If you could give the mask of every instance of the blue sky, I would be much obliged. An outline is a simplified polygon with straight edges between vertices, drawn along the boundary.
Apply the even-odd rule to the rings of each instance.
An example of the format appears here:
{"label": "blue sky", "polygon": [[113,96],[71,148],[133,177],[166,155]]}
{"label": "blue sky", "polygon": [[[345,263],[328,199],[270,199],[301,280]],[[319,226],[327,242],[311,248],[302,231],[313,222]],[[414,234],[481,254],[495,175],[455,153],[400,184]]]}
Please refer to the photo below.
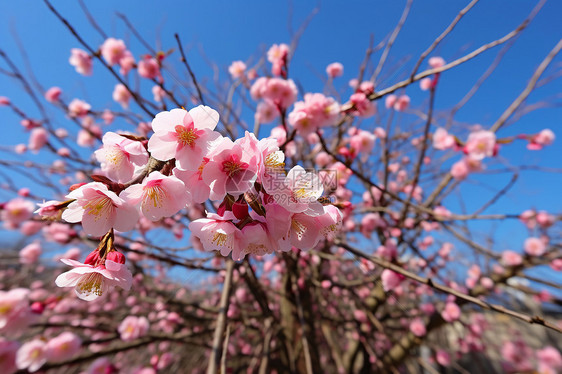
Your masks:
{"label": "blue sky", "polygon": [[[124,39],[137,57],[146,52],[114,13],[124,12],[147,41],[165,50],[177,47],[173,36],[177,31],[187,47],[189,61],[200,80],[210,79],[212,72],[199,51],[202,47],[207,58],[217,63],[222,78],[227,78],[227,66],[234,60],[255,60],[273,43],[290,42],[289,23],[295,32],[318,3],[309,1],[270,1],[176,1],[158,2],[145,0],[105,1],[87,1],[90,11],[108,35]],[[377,44],[390,33],[401,15],[405,1],[333,1],[320,2],[320,8],[303,35],[291,65],[291,74],[308,92],[322,91],[325,65],[335,61],[343,63],[346,73],[335,82],[337,88],[345,88],[349,79],[356,76],[372,33]],[[0,47],[26,71],[14,34],[25,47],[33,71],[44,88],[56,85],[62,87],[67,100],[77,97],[91,102],[95,108],[120,108],[111,99],[114,82],[99,63],[94,63],[94,77],[80,77],[68,63],[69,50],[80,45],[48,10],[41,0],[0,1]],[[524,88],[533,71],[562,35],[559,17],[562,12],[562,2],[550,1],[515,43],[500,65],[476,95],[455,117],[459,122],[489,127]],[[480,1],[433,53],[449,61],[504,35],[516,27],[532,9],[534,1]],[[419,55],[469,1],[416,0],[404,27],[391,52],[387,66],[402,65],[392,75],[383,69],[381,88],[407,77]],[[561,125],[562,109],[558,107],[539,110],[524,117],[515,124],[499,131],[500,137],[551,128],[559,138],[554,145],[540,152],[526,151],[524,141],[502,148],[501,155],[512,165],[538,165],[562,168]],[[562,203],[559,197],[560,174],[547,174],[528,171],[522,173],[517,184],[504,199],[492,207],[489,212],[517,213],[532,207],[558,212],[562,211]],[[448,109],[460,100],[489,65],[499,49],[493,49],[464,65],[443,74],[436,99],[437,109]],[[461,190],[470,213],[510,179],[509,175],[476,177]],[[104,40],[89,24],[76,1],[53,1],[54,5],[95,48]],[[0,108],[0,116],[5,133],[0,145],[8,145],[27,141],[17,118],[5,108]],[[499,246],[506,248],[519,245],[526,235],[521,224],[515,222],[498,227]],[[0,95],[9,96],[20,108],[31,108],[30,100],[13,80],[0,75]],[[560,82],[541,88],[528,99],[530,103],[547,100],[560,102]],[[404,92],[412,98],[412,105],[425,110],[428,96],[414,84]],[[490,231],[490,223],[480,222],[474,224],[475,230]],[[453,195],[446,203],[451,210],[458,211],[459,206]],[[52,114],[59,124],[64,124],[64,118],[52,110]],[[176,64],[178,56],[177,51],[168,58]],[[141,82],[145,91],[152,86]],[[374,54],[374,62],[378,61],[379,54]],[[554,61],[560,66],[561,56]],[[488,187],[476,186],[484,182]]]}

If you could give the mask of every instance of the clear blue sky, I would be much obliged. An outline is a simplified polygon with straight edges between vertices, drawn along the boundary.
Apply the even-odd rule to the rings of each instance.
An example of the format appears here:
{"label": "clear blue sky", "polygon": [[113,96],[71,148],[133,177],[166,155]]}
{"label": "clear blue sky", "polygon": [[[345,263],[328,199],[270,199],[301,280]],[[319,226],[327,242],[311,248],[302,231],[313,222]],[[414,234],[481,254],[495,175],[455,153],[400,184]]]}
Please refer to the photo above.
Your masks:
{"label": "clear blue sky", "polygon": [[[108,35],[124,39],[137,57],[146,52],[115,15],[115,11],[124,12],[149,43],[167,50],[176,46],[173,36],[176,31],[189,46],[188,58],[199,79],[209,78],[211,72],[198,50],[201,46],[207,57],[218,64],[223,78],[227,76],[226,69],[232,60],[246,60],[275,43],[290,42],[288,23],[296,31],[317,4],[312,1],[293,1],[291,20],[289,2],[280,1],[165,1],[132,0],[117,1],[87,1],[90,11]],[[297,78],[305,89],[313,92],[322,90],[325,65],[338,60],[346,67],[344,77],[336,80],[336,86],[346,87],[348,80],[356,76],[371,34],[377,43],[391,32],[401,14],[405,1],[331,1],[320,2],[320,11],[313,19],[303,36],[291,65],[291,75]],[[68,64],[69,50],[80,45],[48,10],[42,1],[34,0],[0,1],[0,47],[19,63],[23,61],[14,38],[16,34],[24,46],[35,75],[44,87],[61,86],[67,99],[76,97],[86,99],[96,108],[119,108],[110,98],[114,83],[99,63],[94,63],[94,77],[82,77]],[[523,89],[534,70],[562,35],[560,24],[562,2],[550,0],[505,57],[503,62],[474,98],[456,116],[459,121],[489,127]],[[450,36],[445,39],[434,54],[444,57],[448,61],[504,35],[516,27],[532,9],[534,2],[519,0],[480,1],[460,23]],[[388,60],[388,65],[392,66],[404,57],[410,57],[397,72],[381,83],[383,87],[406,77],[420,53],[427,48],[468,1],[417,0]],[[518,123],[500,131],[499,136],[537,132],[543,128],[550,128],[559,136],[554,145],[540,152],[526,151],[524,141],[502,149],[501,155],[511,160],[512,165],[538,165],[562,168],[562,153],[561,108],[547,108],[523,117]],[[524,172],[509,196],[488,211],[516,213],[532,207],[558,212],[562,211],[562,203],[559,197],[560,175]],[[484,54],[465,65],[443,74],[435,106],[440,109],[450,108],[459,101],[494,59],[497,48]],[[76,1],[52,1],[57,8],[94,47],[100,45],[104,40],[89,24]],[[4,132],[0,145],[8,145],[28,141],[15,116],[4,108],[0,108],[0,116]],[[0,95],[9,96],[19,107],[30,108],[30,101],[14,81],[0,75]],[[504,248],[516,245],[526,236],[521,224],[515,223],[501,227]],[[494,194],[490,189],[469,185],[464,188],[470,211]],[[560,81],[540,89],[530,97],[529,102],[539,102],[560,94]],[[428,96],[414,85],[405,92],[412,97],[412,105],[424,108]],[[496,189],[500,188],[510,179],[506,175],[496,178],[474,178]],[[489,223],[474,225],[478,230],[490,230]],[[450,199],[449,207],[456,211],[455,199]],[[177,51],[169,59],[178,59]],[[559,67],[562,59],[560,55],[556,60]]]}

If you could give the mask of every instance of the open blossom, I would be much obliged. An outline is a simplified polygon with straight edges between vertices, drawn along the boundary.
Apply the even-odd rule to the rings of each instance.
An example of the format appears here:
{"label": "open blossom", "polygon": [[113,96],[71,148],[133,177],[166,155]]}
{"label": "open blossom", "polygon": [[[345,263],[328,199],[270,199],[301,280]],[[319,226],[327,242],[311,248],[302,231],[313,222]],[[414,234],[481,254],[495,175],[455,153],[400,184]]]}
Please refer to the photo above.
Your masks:
{"label": "open blossom", "polygon": [[118,328],[120,336],[123,341],[130,341],[146,335],[148,331],[149,327],[149,323],[146,317],[140,316],[142,317],[132,316],[127,316],[121,323]]}
{"label": "open blossom", "polygon": [[433,148],[440,150],[445,150],[454,147],[456,142],[454,136],[450,135],[446,130],[442,128],[438,128],[433,135]]}
{"label": "open blossom", "polygon": [[540,150],[545,146],[550,145],[554,142],[555,136],[551,129],[543,129],[539,133],[534,135],[529,138],[529,144],[527,145],[527,149],[532,150]]}
{"label": "open blossom", "polygon": [[42,249],[41,244],[37,241],[35,241],[22,248],[19,253],[19,257],[20,263],[25,264],[33,264],[37,262],[39,258],[42,253]]}
{"label": "open blossom", "polygon": [[71,51],[71,55],[69,59],[70,64],[75,67],[76,71],[80,74],[88,76],[92,74],[92,65],[93,65],[91,56],[86,52],[82,50],[74,47]]}
{"label": "open blossom", "polygon": [[46,91],[44,95],[46,100],[52,103],[59,101],[60,96],[62,92],[61,88],[55,86],[50,88]]}
{"label": "open blossom", "polygon": [[546,249],[545,243],[539,238],[534,237],[530,237],[525,240],[524,245],[524,249],[526,253],[532,256],[541,256],[545,253]]}
{"label": "open blossom", "polygon": [[253,185],[257,178],[258,164],[258,157],[256,144],[253,147],[249,141],[245,142],[240,141],[234,142],[227,138],[223,138],[210,155],[210,160],[203,170],[202,177],[204,182],[211,186],[210,200],[222,200],[228,193],[236,197],[248,191]]}
{"label": "open blossom", "polygon": [[335,62],[330,64],[326,67],[326,71],[327,75],[331,78],[339,77],[339,76],[343,75],[343,66],[340,62]]}
{"label": "open blossom", "polygon": [[376,136],[372,133],[364,130],[360,130],[350,138],[350,145],[356,153],[361,153],[361,159],[364,163],[369,156],[375,144]]}
{"label": "open blossom", "polygon": [[135,166],[139,167],[144,165],[148,162],[149,156],[146,150],[141,142],[132,140],[112,132],[107,132],[103,137],[103,147],[94,153],[97,159],[101,164],[101,168],[110,179],[120,183],[124,183],[130,181],[133,177],[135,170]]}
{"label": "open blossom", "polygon": [[496,144],[496,137],[493,132],[484,130],[479,130],[481,131],[472,132],[469,136],[464,148],[464,152],[468,155],[468,157],[474,160],[481,160],[486,157],[490,157],[494,155]]}
{"label": "open blossom", "polygon": [[81,299],[88,301],[95,300],[104,294],[112,287],[118,286],[126,291],[130,289],[132,282],[132,276],[125,264],[112,261],[106,259],[103,265],[94,266],[67,259],[61,259],[62,262],[74,268],[62,274],[56,278],[55,282],[58,287],[74,287],[76,295]]}
{"label": "open blossom", "polygon": [[3,334],[23,329],[30,323],[32,322],[30,314],[29,301],[29,297],[30,289],[16,288],[9,291],[0,291],[0,333]]}
{"label": "open blossom", "polygon": [[11,229],[16,228],[23,222],[27,220],[33,216],[34,206],[33,202],[18,197],[9,201],[5,204],[3,208],[0,212],[0,218],[4,223],[4,227]]}
{"label": "open blossom", "polygon": [[246,64],[242,61],[235,61],[229,66],[228,70],[230,74],[233,79],[239,79],[244,77],[244,74],[246,70]]}
{"label": "open blossom", "polygon": [[185,207],[190,199],[190,193],[182,181],[174,176],[165,176],[157,171],[153,171],[143,180],[142,184],[134,184],[123,191],[120,195],[128,204],[137,208],[142,214],[145,217],[152,221],[156,221],[166,217],[170,217]]}
{"label": "open blossom", "polygon": [[162,79],[161,71],[160,70],[160,66],[157,60],[153,57],[147,55],[140,61],[139,61],[137,70],[139,75],[144,78],[149,79],[153,79],[157,78]]}
{"label": "open blossom", "polygon": [[197,170],[205,156],[207,156],[214,144],[221,136],[218,132],[214,131],[219,119],[218,113],[209,107],[201,105],[188,111],[181,109],[175,109],[158,113],[152,122],[152,128],[155,132],[149,140],[148,149],[152,156],[158,160],[165,161],[176,158],[176,167],[182,170]]}
{"label": "open blossom", "polygon": [[187,204],[196,203],[203,203],[209,198],[210,194],[210,186],[203,180],[202,175],[203,171],[210,159],[205,157],[201,163],[200,167],[195,171],[183,171],[176,168],[173,169],[173,174],[187,186],[189,186],[190,192],[190,198]]}
{"label": "open blossom", "polygon": [[426,328],[424,323],[422,319],[420,318],[415,318],[410,324],[409,329],[410,327],[410,330],[415,336],[420,337],[424,336],[426,333]]}
{"label": "open blossom", "polygon": [[261,99],[268,100],[281,109],[286,109],[295,102],[298,92],[296,85],[293,80],[289,79],[287,80],[275,77],[273,78],[261,77],[256,80],[250,89],[250,93],[253,99],[257,100]]}
{"label": "open blossom", "polygon": [[75,354],[79,352],[82,344],[81,338],[74,333],[67,331],[51,339],[47,342],[46,353],[48,360],[54,362],[58,362],[66,360],[72,358]]}
{"label": "open blossom", "polygon": [[133,228],[138,220],[138,214],[134,207],[130,205],[124,200],[108,189],[106,185],[98,182],[91,182],[80,187],[67,195],[67,199],[75,199],[62,214],[62,218],[68,222],[82,222],[83,229],[88,234],[95,236],[101,236],[106,234],[112,227],[119,231],[127,231]]}
{"label": "open blossom", "polygon": [[111,66],[119,63],[119,62],[124,56],[126,50],[126,46],[123,40],[113,38],[109,37],[111,38],[106,39],[100,48],[101,53],[103,57],[107,62]]}
{"label": "open blossom", "polygon": [[127,75],[130,70],[135,67],[136,62],[134,57],[130,51],[126,50],[123,54],[123,55],[119,61],[120,69],[120,73],[123,75]]}
{"label": "open blossom", "polygon": [[281,75],[286,76],[286,71],[282,70],[286,67],[289,51],[289,46],[285,44],[275,44],[267,51],[267,57],[268,61],[272,63],[272,73],[277,76]]}
{"label": "open blossom", "polygon": [[34,152],[37,152],[47,144],[48,140],[48,133],[46,129],[42,127],[37,127],[32,130],[29,138],[28,149]]}
{"label": "open blossom", "polygon": [[34,372],[40,369],[41,366],[47,361],[46,348],[46,344],[43,340],[39,339],[35,339],[25,343],[18,349],[16,356],[16,364],[19,369],[26,369],[30,372]]}
{"label": "open blossom", "polygon": [[394,289],[394,288],[398,287],[405,277],[404,276],[389,269],[384,269],[381,275],[381,280],[383,287],[383,289],[387,292]]}
{"label": "open blossom", "polygon": [[6,340],[0,336],[0,372],[7,374],[10,374],[16,372],[16,354],[19,347],[18,342]]}
{"label": "open blossom", "polygon": [[444,320],[448,322],[452,322],[457,320],[460,318],[461,312],[460,307],[454,302],[447,302],[444,309],[441,313],[442,316]]}
{"label": "open blossom", "polygon": [[322,205],[317,200],[322,196],[323,190],[323,186],[317,174],[312,172],[308,172],[302,167],[297,165],[290,170],[284,180],[279,182],[270,192],[275,202],[290,212],[295,213],[304,213],[310,215],[317,215],[323,213]]}
{"label": "open blossom", "polygon": [[242,252],[245,247],[245,238],[240,229],[231,222],[236,218],[232,212],[227,211],[223,216],[211,213],[207,213],[207,218],[198,219],[193,221],[189,224],[189,229],[193,236],[197,237],[201,242],[205,251],[219,251],[223,256],[227,256],[231,253],[234,260],[242,259]]}
{"label": "open blossom", "polygon": [[434,56],[436,57],[431,57],[428,61],[428,63],[432,69],[440,68],[441,67],[445,65],[445,62],[443,58],[438,56]]}
{"label": "open blossom", "polygon": [[78,99],[74,99],[69,103],[68,108],[68,113],[70,117],[83,117],[87,115],[91,108],[90,104],[89,104],[84,101]]}
{"label": "open blossom", "polygon": [[155,101],[160,102],[167,96],[167,94],[164,89],[160,86],[158,85],[156,85],[152,87],[152,93]]}
{"label": "open blossom", "polygon": [[300,101],[295,103],[293,111],[289,115],[289,124],[299,131],[300,136],[305,136],[315,131],[319,128],[333,125],[339,117],[340,107],[338,103],[333,98],[324,96],[323,94],[317,93],[312,94],[308,93],[304,95],[304,101]]}
{"label": "open blossom", "polygon": [[409,106],[410,104],[410,100],[409,96],[405,95],[400,95],[396,100],[396,101],[393,106],[394,110],[401,112],[406,110]]}
{"label": "open blossom", "polygon": [[258,103],[255,116],[256,121],[260,123],[266,124],[270,123],[279,116],[279,109],[275,104],[268,100],[265,100]]}
{"label": "open blossom", "polygon": [[366,118],[373,116],[376,112],[376,106],[368,99],[367,95],[363,92],[357,92],[350,96],[350,101],[353,105],[354,110],[353,114]]}
{"label": "open blossom", "polygon": [[516,252],[509,250],[507,250],[502,253],[502,255],[501,259],[503,264],[507,266],[517,266],[521,264],[522,262],[522,256]]}
{"label": "open blossom", "polygon": [[124,109],[128,109],[129,106],[129,102],[132,96],[128,89],[122,84],[120,83],[115,86],[112,96],[113,100],[120,104]]}
{"label": "open blossom", "polygon": [[470,157],[466,157],[452,165],[451,170],[451,174],[455,179],[460,180],[465,179],[470,172],[474,172],[482,170],[482,165],[481,160],[474,159],[468,158]]}

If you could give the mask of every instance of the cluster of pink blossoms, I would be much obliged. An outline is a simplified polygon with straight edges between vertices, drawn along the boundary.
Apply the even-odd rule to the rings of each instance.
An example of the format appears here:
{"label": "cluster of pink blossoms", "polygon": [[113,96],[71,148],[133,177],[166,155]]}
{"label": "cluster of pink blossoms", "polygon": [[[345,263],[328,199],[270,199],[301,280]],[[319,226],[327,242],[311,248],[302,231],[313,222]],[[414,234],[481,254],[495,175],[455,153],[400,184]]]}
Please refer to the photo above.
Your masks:
{"label": "cluster of pink blossoms", "polygon": [[104,175],[94,177],[96,181],[75,186],[64,203],[52,202],[43,204],[38,213],[52,217],[59,211],[63,220],[72,223],[81,222],[84,232],[90,235],[103,238],[99,248],[90,255],[84,264],[71,260],[61,260],[74,268],[59,276],[55,282],[62,287],[75,287],[76,295],[85,300],[94,300],[114,285],[127,290],[131,285],[131,275],[124,264],[125,258],[113,248],[113,230],[128,231],[136,227],[140,219],[156,221],[172,216],[195,203],[216,202],[216,213],[208,213],[207,217],[193,221],[189,226],[193,236],[200,239],[203,250],[217,251],[236,260],[242,259],[246,254],[261,255],[278,251],[289,251],[293,246],[303,250],[311,249],[324,237],[328,237],[341,227],[342,213],[333,205],[319,203],[324,189],[318,175],[297,165],[285,174],[284,164],[285,156],[279,149],[277,140],[270,138],[259,140],[250,133],[234,141],[215,131],[219,118],[217,111],[205,106],[199,106],[190,110],[175,109],[157,114],[152,123],[153,135],[147,140],[109,132],[103,136],[103,147],[94,153]]}

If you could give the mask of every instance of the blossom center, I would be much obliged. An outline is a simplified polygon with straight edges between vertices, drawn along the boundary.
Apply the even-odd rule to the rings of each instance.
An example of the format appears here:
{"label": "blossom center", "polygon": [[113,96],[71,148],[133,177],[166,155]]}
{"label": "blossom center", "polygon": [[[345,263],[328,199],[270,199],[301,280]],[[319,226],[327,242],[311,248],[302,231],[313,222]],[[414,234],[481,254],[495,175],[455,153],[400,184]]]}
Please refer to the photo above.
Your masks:
{"label": "blossom center", "polygon": [[90,215],[94,215],[96,220],[100,218],[101,216],[105,216],[108,210],[113,208],[112,200],[108,197],[102,194],[102,196],[93,199],[87,202],[84,206],[85,213]]}
{"label": "blossom center", "polygon": [[226,173],[228,177],[232,177],[238,174],[240,171],[245,170],[249,167],[249,164],[241,161],[238,155],[231,155],[228,159],[222,162],[222,171]]}
{"label": "blossom center", "polygon": [[83,276],[77,284],[76,287],[79,293],[85,295],[89,295],[94,294],[97,296],[101,296],[103,292],[103,285],[104,277],[99,273],[90,273]]}
{"label": "blossom center", "polygon": [[161,180],[156,181],[149,181],[145,188],[144,204],[151,203],[155,208],[162,207],[164,198],[166,197],[166,192],[161,185]]}
{"label": "blossom center", "polygon": [[175,126],[176,136],[179,143],[183,146],[189,146],[193,147],[196,141],[199,137],[194,127],[193,123],[186,127],[179,125]]}

